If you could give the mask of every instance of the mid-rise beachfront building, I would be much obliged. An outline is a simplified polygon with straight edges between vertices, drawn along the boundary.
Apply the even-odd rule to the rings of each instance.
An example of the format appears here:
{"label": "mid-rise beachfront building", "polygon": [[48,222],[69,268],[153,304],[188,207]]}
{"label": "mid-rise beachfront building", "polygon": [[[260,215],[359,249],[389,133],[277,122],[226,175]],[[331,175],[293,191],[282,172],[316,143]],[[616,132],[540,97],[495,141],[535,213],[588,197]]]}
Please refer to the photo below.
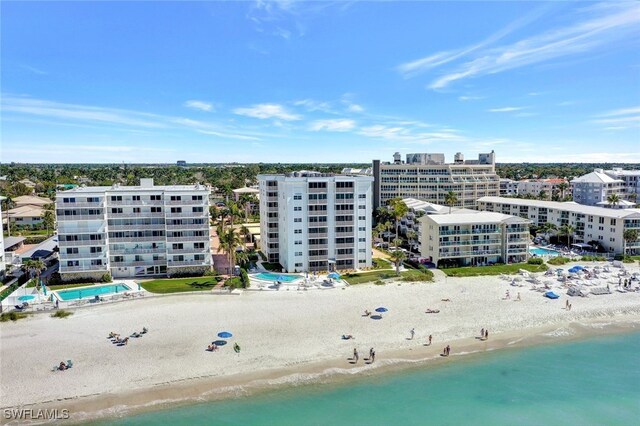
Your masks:
{"label": "mid-rise beachfront building", "polygon": [[499,178],[499,196],[514,196],[518,194],[518,181],[506,178]]}
{"label": "mid-rise beachfront building", "polygon": [[526,218],[536,226],[542,226],[548,222],[554,224],[558,229],[564,225],[571,225],[575,230],[571,238],[573,243],[589,244],[595,240],[609,253],[621,253],[626,247],[626,254],[640,253],[640,240],[625,242],[623,236],[626,229],[636,229],[640,231],[640,209],[614,209],[577,204],[573,202],[558,202],[500,197],[484,197],[478,200],[478,210],[508,214]]}
{"label": "mid-rise beachfront building", "polygon": [[137,277],[204,273],[211,269],[209,213],[209,189],[202,185],[154,186],[153,179],[140,179],[140,186],[78,187],[71,190],[58,192],[56,198],[56,209],[60,263],[60,272],[64,280],[84,278],[99,278],[108,271],[114,277]]}
{"label": "mid-rise beachfront building", "polygon": [[622,185],[624,189],[624,197],[631,202],[637,203],[640,199],[640,170],[626,170],[619,168],[615,168],[611,170],[604,170],[604,173],[611,177],[623,181]]}
{"label": "mid-rise beachfront building", "polygon": [[624,185],[624,181],[606,174],[602,169],[596,169],[590,173],[574,179],[571,182],[573,190],[573,199],[576,203],[593,206],[606,204],[609,195],[616,194],[623,198],[626,191]]}
{"label": "mid-rise beachfront building", "polygon": [[421,226],[421,240],[420,249],[422,257],[428,258],[438,266],[478,266],[496,263],[518,263],[527,261],[529,253],[529,221],[519,217],[506,214],[463,210],[457,210],[447,214],[424,215],[420,218]]}
{"label": "mid-rise beachfront building", "polygon": [[419,154],[407,154],[406,161],[402,163],[400,153],[395,153],[393,162],[382,162],[378,160],[373,160],[372,172],[374,177],[374,198],[373,203],[374,209],[384,205],[393,198],[414,198],[437,204],[445,204],[445,198],[448,192],[452,191],[456,194],[458,201],[455,206],[473,208],[477,199],[483,196],[499,196],[500,186],[499,178],[495,170],[495,152],[490,153],[479,154],[478,160],[464,160],[462,153],[457,153],[453,163],[446,163],[444,154],[425,153]]}
{"label": "mid-rise beachfront building", "polygon": [[369,176],[355,175],[326,174],[302,171],[283,175],[258,175],[260,193],[261,247],[270,262],[279,262],[287,272],[326,271],[371,267],[372,193],[373,178]]}

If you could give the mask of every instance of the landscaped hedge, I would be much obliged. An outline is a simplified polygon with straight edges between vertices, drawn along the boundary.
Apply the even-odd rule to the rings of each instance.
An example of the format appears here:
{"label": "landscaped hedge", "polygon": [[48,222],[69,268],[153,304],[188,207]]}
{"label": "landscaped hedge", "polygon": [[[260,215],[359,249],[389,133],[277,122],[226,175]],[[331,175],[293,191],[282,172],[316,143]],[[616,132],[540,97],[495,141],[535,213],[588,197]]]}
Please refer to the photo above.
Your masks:
{"label": "landscaped hedge", "polygon": [[571,259],[566,257],[558,256],[557,257],[553,257],[547,261],[547,263],[553,265],[557,266],[567,264],[565,263],[571,262]]}
{"label": "landscaped hedge", "polygon": [[536,257],[532,257],[527,260],[528,265],[529,264],[536,265],[542,265],[544,262],[542,258]]}

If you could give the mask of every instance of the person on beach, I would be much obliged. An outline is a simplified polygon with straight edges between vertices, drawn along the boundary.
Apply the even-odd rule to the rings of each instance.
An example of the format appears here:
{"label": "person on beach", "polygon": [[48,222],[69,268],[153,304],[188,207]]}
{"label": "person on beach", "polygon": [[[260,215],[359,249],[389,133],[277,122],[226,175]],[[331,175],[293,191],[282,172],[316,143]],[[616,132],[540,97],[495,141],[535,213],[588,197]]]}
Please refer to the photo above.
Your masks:
{"label": "person on beach", "polygon": [[412,328],[410,331],[410,340],[413,340],[415,335],[415,328]]}
{"label": "person on beach", "polygon": [[354,363],[357,363],[359,359],[359,355],[356,348],[354,348],[353,353],[353,357]]}
{"label": "person on beach", "polygon": [[483,327],[481,330],[480,337],[481,339],[484,338],[484,331],[485,331]]}
{"label": "person on beach", "polygon": [[488,330],[489,329],[485,330],[484,339],[487,340],[488,338]]}
{"label": "person on beach", "polygon": [[505,299],[510,299],[510,295],[509,290],[506,290]]}
{"label": "person on beach", "polygon": [[372,347],[372,351],[370,357],[370,363],[373,363],[375,360],[375,352]]}
{"label": "person on beach", "polygon": [[569,312],[570,311],[572,307],[572,304],[569,304],[568,307]]}
{"label": "person on beach", "polygon": [[448,345],[447,344],[446,351],[447,356],[451,355],[450,354],[450,346]]}
{"label": "person on beach", "polygon": [[516,299],[517,301],[521,301],[521,297],[520,292],[517,293],[517,297]]}
{"label": "person on beach", "polygon": [[428,345],[430,346],[432,342],[432,335],[429,335],[428,340]]}
{"label": "person on beach", "polygon": [[370,360],[373,354],[374,350],[373,348],[370,348],[369,352],[369,356]]}
{"label": "person on beach", "polygon": [[569,307],[569,302],[570,301],[566,300],[565,305],[565,309],[567,309],[568,311]]}
{"label": "person on beach", "polygon": [[66,370],[67,368],[66,364],[62,361],[61,361],[59,365],[58,369],[62,371]]}

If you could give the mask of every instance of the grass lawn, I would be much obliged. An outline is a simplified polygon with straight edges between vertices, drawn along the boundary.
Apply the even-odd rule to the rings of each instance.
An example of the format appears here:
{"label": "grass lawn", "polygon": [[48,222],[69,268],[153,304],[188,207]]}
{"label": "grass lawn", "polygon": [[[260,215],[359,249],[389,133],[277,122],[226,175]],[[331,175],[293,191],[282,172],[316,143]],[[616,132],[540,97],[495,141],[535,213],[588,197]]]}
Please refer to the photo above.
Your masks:
{"label": "grass lawn", "polygon": [[376,269],[389,269],[393,268],[393,266],[390,262],[380,258],[374,258],[373,260],[372,258],[373,268]]}
{"label": "grass lawn", "polygon": [[401,272],[401,275],[404,281],[412,282],[413,281],[433,281],[433,273],[430,271],[423,271],[415,269],[410,269],[405,271]]}
{"label": "grass lawn", "polygon": [[448,276],[458,277],[479,276],[495,275],[504,274],[517,274],[521,268],[522,269],[532,272],[543,272],[548,269],[548,265],[532,265],[524,263],[519,264],[512,264],[506,265],[502,264],[489,266],[475,267],[446,268],[440,269]]}
{"label": "grass lawn", "polygon": [[395,271],[390,271],[388,270],[384,271],[376,270],[378,271],[373,271],[356,274],[345,274],[340,277],[352,285],[373,282],[379,280],[396,277]]}
{"label": "grass lawn", "polygon": [[[53,235],[53,231],[48,231],[46,229],[42,230],[22,230],[14,231],[12,232],[13,236],[20,236],[25,237],[37,235],[43,235],[45,236],[50,235],[48,236]],[[5,238],[9,235],[5,232],[3,234]]]}
{"label": "grass lawn", "polygon": [[205,277],[196,277],[172,279],[160,279],[141,282],[140,285],[146,290],[152,293],[164,294],[173,293],[197,291],[206,291],[210,290],[218,284],[222,279],[221,277],[211,276],[207,276]]}

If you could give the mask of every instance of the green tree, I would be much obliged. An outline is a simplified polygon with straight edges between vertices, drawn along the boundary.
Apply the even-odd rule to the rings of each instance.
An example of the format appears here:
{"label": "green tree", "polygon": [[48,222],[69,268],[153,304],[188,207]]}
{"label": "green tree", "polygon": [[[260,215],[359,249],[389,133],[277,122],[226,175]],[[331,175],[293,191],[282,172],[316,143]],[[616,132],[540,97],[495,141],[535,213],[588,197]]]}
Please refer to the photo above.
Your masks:
{"label": "green tree", "polygon": [[569,188],[569,185],[565,180],[557,185],[557,189],[559,190],[561,195],[561,199],[564,199],[565,195],[565,191]]}
{"label": "green tree", "polygon": [[560,235],[566,236],[567,238],[567,245],[570,249],[571,245],[571,239],[575,232],[575,228],[573,225],[569,224],[565,224],[560,227],[559,231]]}
{"label": "green tree", "polygon": [[409,244],[410,248],[413,248],[413,242],[416,238],[418,233],[412,230],[409,230],[406,234]]}
{"label": "green tree", "polygon": [[545,233],[546,237],[547,241],[548,240],[551,232],[556,231],[557,231],[557,226],[554,224],[549,222],[545,222],[541,227],[541,231]]}
{"label": "green tree", "polygon": [[626,255],[626,248],[628,243],[634,242],[639,239],[639,233],[637,229],[626,229],[623,233],[624,248],[623,249],[623,255]]}
{"label": "green tree", "polygon": [[33,260],[29,259],[22,263],[22,269],[29,274],[29,277],[33,277],[35,275],[38,279],[42,271],[46,269],[45,263],[40,259]]}
{"label": "green tree", "polygon": [[2,208],[5,213],[4,216],[6,217],[7,223],[7,230],[8,236],[11,236],[11,223],[9,211],[11,209],[15,206],[15,203],[10,195],[7,195],[2,201]]}
{"label": "green tree", "polygon": [[398,198],[395,198],[389,201],[389,205],[392,215],[395,220],[396,238],[397,240],[399,236],[399,227],[401,219],[408,213],[409,209],[402,199]]}
{"label": "green tree", "polygon": [[390,258],[394,264],[396,269],[396,274],[399,275],[400,273],[400,266],[405,259],[406,259],[406,255],[403,251],[399,250],[396,250],[391,253]]}
{"label": "green tree", "polygon": [[236,261],[236,248],[242,244],[241,239],[239,235],[233,227],[229,227],[225,230],[219,234],[219,243],[218,252],[224,251],[227,255],[231,268],[235,267]]}
{"label": "green tree", "polygon": [[621,201],[621,197],[617,194],[613,193],[614,194],[610,194],[607,198],[607,203],[613,208],[618,205]]}
{"label": "green tree", "polygon": [[43,216],[43,224],[47,231],[47,236],[51,236],[51,232],[55,227],[55,214],[50,210],[45,210]]}
{"label": "green tree", "polygon": [[453,205],[454,206],[457,202],[458,204],[458,198],[455,192],[454,191],[450,191],[446,194],[445,199],[445,204],[449,206],[449,213],[451,213]]}

